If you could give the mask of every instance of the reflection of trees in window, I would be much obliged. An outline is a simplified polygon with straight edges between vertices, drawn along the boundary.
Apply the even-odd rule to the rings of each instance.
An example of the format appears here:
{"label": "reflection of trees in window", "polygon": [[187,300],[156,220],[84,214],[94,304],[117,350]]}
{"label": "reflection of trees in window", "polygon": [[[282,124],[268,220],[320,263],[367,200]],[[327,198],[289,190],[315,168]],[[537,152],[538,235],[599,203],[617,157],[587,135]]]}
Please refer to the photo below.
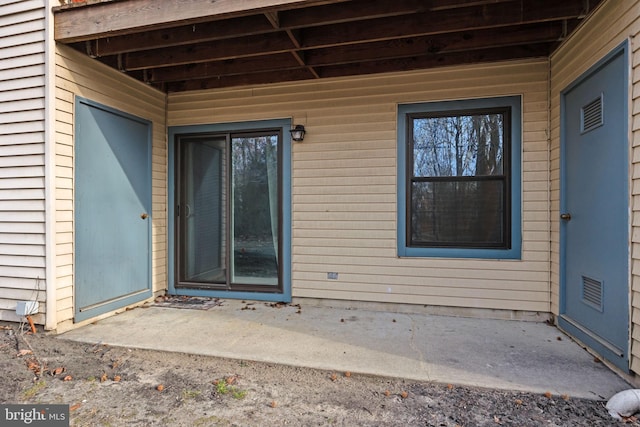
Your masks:
{"label": "reflection of trees in window", "polygon": [[234,228],[239,236],[245,235],[256,236],[264,238],[271,235],[271,219],[270,197],[277,197],[277,193],[270,192],[268,188],[276,183],[269,183],[269,178],[276,178],[271,169],[277,167],[277,136],[266,135],[264,136],[233,138],[232,151],[232,159],[234,195]]}
{"label": "reflection of trees in window", "polygon": [[236,135],[232,136],[232,183],[233,203],[232,207],[233,223],[233,264],[232,275],[234,281],[248,283],[259,282],[264,285],[266,280],[274,279],[273,284],[277,284],[279,241],[279,230],[278,135],[274,134],[246,135],[247,136]]}
{"label": "reflection of trees in window", "polygon": [[509,109],[494,110],[473,111],[410,116],[410,161],[413,165],[413,174],[410,178],[409,239],[413,245],[429,246],[506,247],[508,240],[507,176],[508,166],[504,164],[507,158]]}

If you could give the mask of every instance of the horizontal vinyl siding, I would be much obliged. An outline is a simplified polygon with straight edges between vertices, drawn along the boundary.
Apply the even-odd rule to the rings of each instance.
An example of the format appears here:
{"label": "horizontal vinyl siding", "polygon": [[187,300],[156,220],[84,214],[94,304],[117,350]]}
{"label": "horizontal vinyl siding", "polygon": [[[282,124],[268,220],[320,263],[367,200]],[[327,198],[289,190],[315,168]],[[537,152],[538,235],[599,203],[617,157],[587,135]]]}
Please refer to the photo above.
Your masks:
{"label": "horizontal vinyl siding", "polygon": [[45,192],[44,143],[45,91],[44,59],[45,22],[45,0],[4,2],[0,7],[0,320],[16,321],[15,309],[18,300],[39,300],[41,313],[33,318],[38,323],[44,323],[45,301]]}
{"label": "horizontal vinyl siding", "polygon": [[166,148],[165,99],[164,95],[105,66],[65,46],[59,45],[56,49],[56,110],[55,141],[56,223],[56,264],[58,323],[73,319],[73,241],[73,205],[74,102],[75,96],[80,96],[116,109],[151,121],[153,130],[152,163],[152,285],[154,291],[166,289],[167,280],[166,273]]}
{"label": "horizontal vinyl siding", "polygon": [[632,281],[631,300],[632,341],[631,346],[631,368],[635,373],[640,373],[640,254],[638,245],[640,241],[640,175],[637,170],[640,165],[640,98],[640,52],[635,41],[640,31],[640,0],[609,0],[551,57],[551,180],[552,256],[552,309],[554,314],[559,314],[560,286],[560,242],[559,229],[560,185],[560,95],[563,90],[613,49],[625,40],[631,38],[632,57],[630,74],[633,83],[631,114],[632,125],[631,150],[632,195],[631,266]]}
{"label": "horizontal vinyl siding", "polygon": [[[294,297],[302,297],[514,310],[549,311],[548,153],[547,128],[548,61],[537,60],[426,71],[235,89],[174,94],[169,96],[168,122],[170,126],[292,117],[294,124],[305,124],[307,132],[304,142],[293,144],[292,181],[292,291]],[[523,94],[523,243],[522,260],[512,261],[464,259],[397,258],[396,130],[397,104]],[[338,272],[338,280],[327,280],[327,272]]]}

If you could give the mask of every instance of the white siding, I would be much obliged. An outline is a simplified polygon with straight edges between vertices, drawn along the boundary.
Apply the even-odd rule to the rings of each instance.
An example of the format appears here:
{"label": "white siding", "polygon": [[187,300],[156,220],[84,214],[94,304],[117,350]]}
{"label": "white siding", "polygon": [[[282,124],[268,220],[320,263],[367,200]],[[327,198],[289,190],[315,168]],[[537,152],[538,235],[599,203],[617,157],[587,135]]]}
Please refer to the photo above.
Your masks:
{"label": "white siding", "polygon": [[19,320],[15,315],[16,301],[39,299],[41,313],[34,318],[39,323],[44,323],[45,299],[45,206],[44,161],[45,75],[44,54],[45,32],[45,0],[40,0],[3,2],[0,6],[0,320]]}
{"label": "white siding", "polygon": [[[550,304],[549,280],[548,127],[548,60],[533,60],[425,71],[234,89],[169,95],[168,120],[170,126],[293,117],[293,122],[305,124],[308,132],[304,141],[293,145],[293,191],[292,291],[294,297],[321,298],[443,306],[549,312]],[[404,103],[514,95],[523,95],[523,259],[514,261],[458,259],[398,258],[396,247],[396,139],[397,104]],[[339,272],[339,280],[327,280],[327,272]]]}
{"label": "white siding", "polygon": [[632,80],[631,130],[630,147],[632,181],[631,186],[632,231],[631,238],[631,279],[632,283],[631,298],[632,341],[631,346],[631,367],[634,372],[640,373],[640,205],[640,176],[638,168],[640,164],[640,54],[638,50],[637,38],[640,33],[640,0],[612,0],[606,2],[587,22],[580,30],[573,35],[551,59],[551,169],[552,269],[551,279],[552,289],[552,313],[559,314],[559,267],[560,263],[559,246],[560,160],[560,92],[613,49],[625,40],[630,39],[632,54],[630,75]]}
{"label": "white siding", "polygon": [[149,87],[99,63],[63,45],[56,47],[56,107],[55,142],[56,252],[57,320],[60,328],[69,327],[59,324],[73,319],[73,241],[73,206],[74,100],[77,95],[151,121],[153,134],[152,159],[152,283],[154,291],[165,290],[167,285],[166,264],[166,189],[167,181],[166,154],[165,95]]}

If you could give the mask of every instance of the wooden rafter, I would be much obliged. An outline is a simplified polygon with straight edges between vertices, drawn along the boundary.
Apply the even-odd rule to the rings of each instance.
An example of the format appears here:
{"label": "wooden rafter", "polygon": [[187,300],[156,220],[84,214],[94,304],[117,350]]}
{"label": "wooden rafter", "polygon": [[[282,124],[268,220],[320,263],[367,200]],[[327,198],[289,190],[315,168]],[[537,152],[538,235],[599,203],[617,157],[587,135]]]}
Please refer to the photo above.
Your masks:
{"label": "wooden rafter", "polygon": [[86,6],[68,5],[54,9],[56,40],[69,44],[85,54],[162,90],[175,91],[299,80],[417,69],[461,64],[548,56],[600,2],[613,0],[260,0],[189,0],[89,0]]}

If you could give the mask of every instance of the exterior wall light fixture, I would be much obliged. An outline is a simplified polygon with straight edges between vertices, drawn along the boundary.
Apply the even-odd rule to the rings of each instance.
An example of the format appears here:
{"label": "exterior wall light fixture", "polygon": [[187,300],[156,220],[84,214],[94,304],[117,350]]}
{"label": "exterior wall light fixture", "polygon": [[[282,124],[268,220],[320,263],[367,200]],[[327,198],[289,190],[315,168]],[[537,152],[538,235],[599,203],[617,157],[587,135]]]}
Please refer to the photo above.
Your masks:
{"label": "exterior wall light fixture", "polygon": [[306,133],[304,125],[297,124],[290,131],[292,140],[295,141],[299,142],[304,140],[305,133]]}

